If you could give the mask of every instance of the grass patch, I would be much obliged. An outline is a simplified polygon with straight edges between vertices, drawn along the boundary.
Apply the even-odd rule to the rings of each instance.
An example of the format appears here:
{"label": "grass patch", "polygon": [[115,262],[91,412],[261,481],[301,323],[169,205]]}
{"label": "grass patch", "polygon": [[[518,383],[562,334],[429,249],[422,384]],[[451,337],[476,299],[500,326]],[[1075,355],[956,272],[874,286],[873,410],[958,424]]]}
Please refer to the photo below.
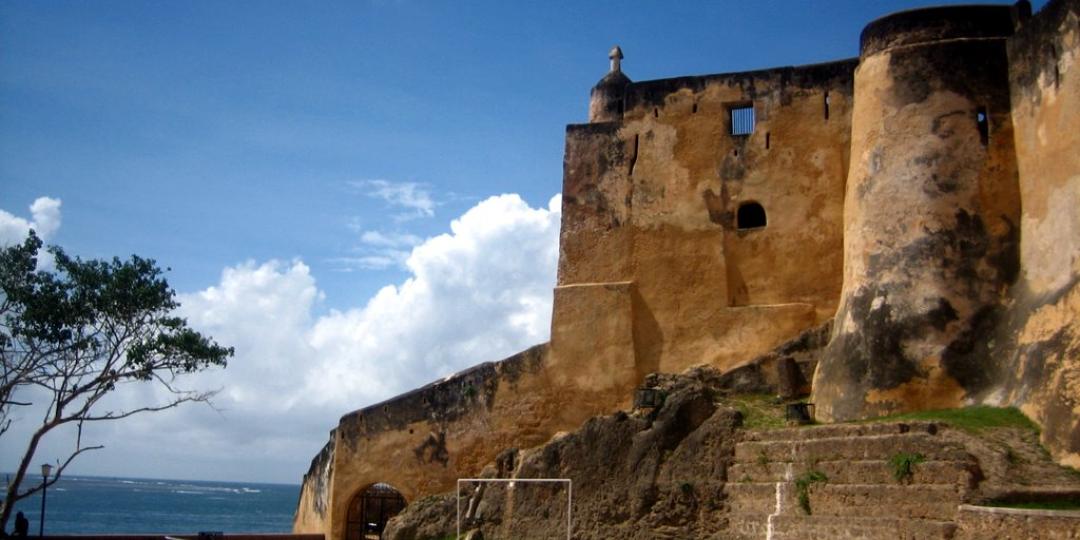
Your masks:
{"label": "grass patch", "polygon": [[767,394],[742,394],[738,395],[727,395],[718,397],[717,402],[722,405],[734,408],[743,415],[743,428],[750,429],[772,429],[786,427],[786,423],[784,415],[784,405],[778,402],[775,396]]}
{"label": "grass patch", "polygon": [[999,501],[993,501],[985,503],[981,506],[1023,509],[1040,510],[1069,510],[1076,511],[1080,510],[1080,499],[1064,499],[1062,500],[1040,501],[1019,502]]}
{"label": "grass patch", "polygon": [[945,423],[972,433],[979,433],[987,429],[996,428],[1019,428],[1038,432],[1038,426],[1016,408],[1001,408],[986,406],[973,406],[957,409],[918,411],[868,419],[863,422],[924,421],[936,421]]}
{"label": "grass patch", "polygon": [[897,452],[890,457],[889,462],[895,479],[900,483],[910,483],[913,478],[915,465],[925,461],[925,457],[920,453],[915,453]]}
{"label": "grass patch", "polygon": [[807,515],[812,514],[809,498],[810,487],[814,484],[819,483],[825,483],[829,480],[826,475],[820,471],[812,469],[805,472],[796,479],[795,482],[798,504]]}

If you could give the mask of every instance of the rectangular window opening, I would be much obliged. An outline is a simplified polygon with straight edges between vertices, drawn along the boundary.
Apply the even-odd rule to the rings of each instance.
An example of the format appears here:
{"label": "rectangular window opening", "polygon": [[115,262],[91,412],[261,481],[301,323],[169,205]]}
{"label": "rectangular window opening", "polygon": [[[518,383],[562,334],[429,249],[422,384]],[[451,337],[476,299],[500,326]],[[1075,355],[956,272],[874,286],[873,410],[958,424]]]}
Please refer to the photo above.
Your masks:
{"label": "rectangular window opening", "polygon": [[735,136],[748,135],[753,134],[755,123],[755,117],[753,104],[742,106],[730,107],[731,127],[731,134]]}

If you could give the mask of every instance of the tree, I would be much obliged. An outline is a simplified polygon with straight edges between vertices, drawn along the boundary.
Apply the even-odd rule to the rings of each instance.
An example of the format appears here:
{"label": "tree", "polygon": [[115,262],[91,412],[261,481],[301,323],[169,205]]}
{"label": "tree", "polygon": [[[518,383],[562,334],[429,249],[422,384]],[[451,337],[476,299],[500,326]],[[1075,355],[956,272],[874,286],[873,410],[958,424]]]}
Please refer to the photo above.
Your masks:
{"label": "tree", "polygon": [[[46,487],[44,483],[25,490],[19,490],[41,440],[52,431],[63,426],[75,426],[75,447],[59,462],[48,484],[55,482],[71,462],[82,453],[104,447],[100,445],[83,446],[82,427],[87,423],[117,420],[137,414],[170,409],[187,402],[209,402],[214,392],[185,390],[177,385],[178,376],[225,364],[234,351],[189,328],[185,320],[172,314],[180,304],[154,261],[133,255],[129,260],[82,260],[53,245],[47,248],[54,258],[53,270],[39,269],[37,257],[43,243],[32,230],[25,242],[0,249],[0,354],[4,363],[0,385],[0,441],[13,423],[12,410],[36,404],[45,410],[42,422],[31,434],[14,476],[10,479],[0,511],[0,530],[4,530],[16,502]],[[112,410],[101,400],[126,385],[159,385],[169,397],[163,402],[128,409]]]}

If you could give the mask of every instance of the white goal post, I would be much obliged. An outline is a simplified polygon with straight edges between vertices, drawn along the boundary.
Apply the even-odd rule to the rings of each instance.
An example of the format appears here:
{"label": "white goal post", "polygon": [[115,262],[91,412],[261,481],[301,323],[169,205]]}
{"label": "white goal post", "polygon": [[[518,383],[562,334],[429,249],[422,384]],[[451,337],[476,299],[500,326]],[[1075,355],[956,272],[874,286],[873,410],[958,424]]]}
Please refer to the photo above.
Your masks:
{"label": "white goal post", "polygon": [[459,539],[461,535],[461,491],[462,483],[504,483],[512,485],[518,483],[562,483],[566,484],[567,488],[566,536],[567,540],[571,540],[572,520],[572,480],[564,478],[460,478],[457,480],[456,499],[457,516],[456,527],[456,534]]}

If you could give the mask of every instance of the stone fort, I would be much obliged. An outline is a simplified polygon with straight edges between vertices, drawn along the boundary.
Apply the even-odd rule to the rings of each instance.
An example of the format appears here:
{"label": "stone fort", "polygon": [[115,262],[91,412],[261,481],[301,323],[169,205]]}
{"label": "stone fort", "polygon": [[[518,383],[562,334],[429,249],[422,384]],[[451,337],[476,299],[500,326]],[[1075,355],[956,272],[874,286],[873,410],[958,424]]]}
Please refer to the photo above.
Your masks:
{"label": "stone fort", "polygon": [[293,530],[338,539],[357,538],[349,512],[359,494],[376,484],[393,486],[406,500],[453,490],[457,479],[475,475],[504,449],[536,447],[598,415],[631,408],[634,392],[650,373],[678,373],[701,364],[726,373],[748,368],[774,387],[809,391],[819,423],[846,421],[914,410],[953,408],[979,404],[1018,408],[1041,427],[1041,441],[1056,462],[1080,468],[1080,82],[1080,0],[1053,0],[1034,15],[1029,4],[939,7],[890,14],[869,23],[861,33],[859,58],[802,66],[634,82],[621,70],[622,50],[611,50],[611,69],[591,91],[588,123],[568,125],[566,132],[559,264],[549,341],[500,361],[483,363],[414,391],[344,415],[305,476]]}

